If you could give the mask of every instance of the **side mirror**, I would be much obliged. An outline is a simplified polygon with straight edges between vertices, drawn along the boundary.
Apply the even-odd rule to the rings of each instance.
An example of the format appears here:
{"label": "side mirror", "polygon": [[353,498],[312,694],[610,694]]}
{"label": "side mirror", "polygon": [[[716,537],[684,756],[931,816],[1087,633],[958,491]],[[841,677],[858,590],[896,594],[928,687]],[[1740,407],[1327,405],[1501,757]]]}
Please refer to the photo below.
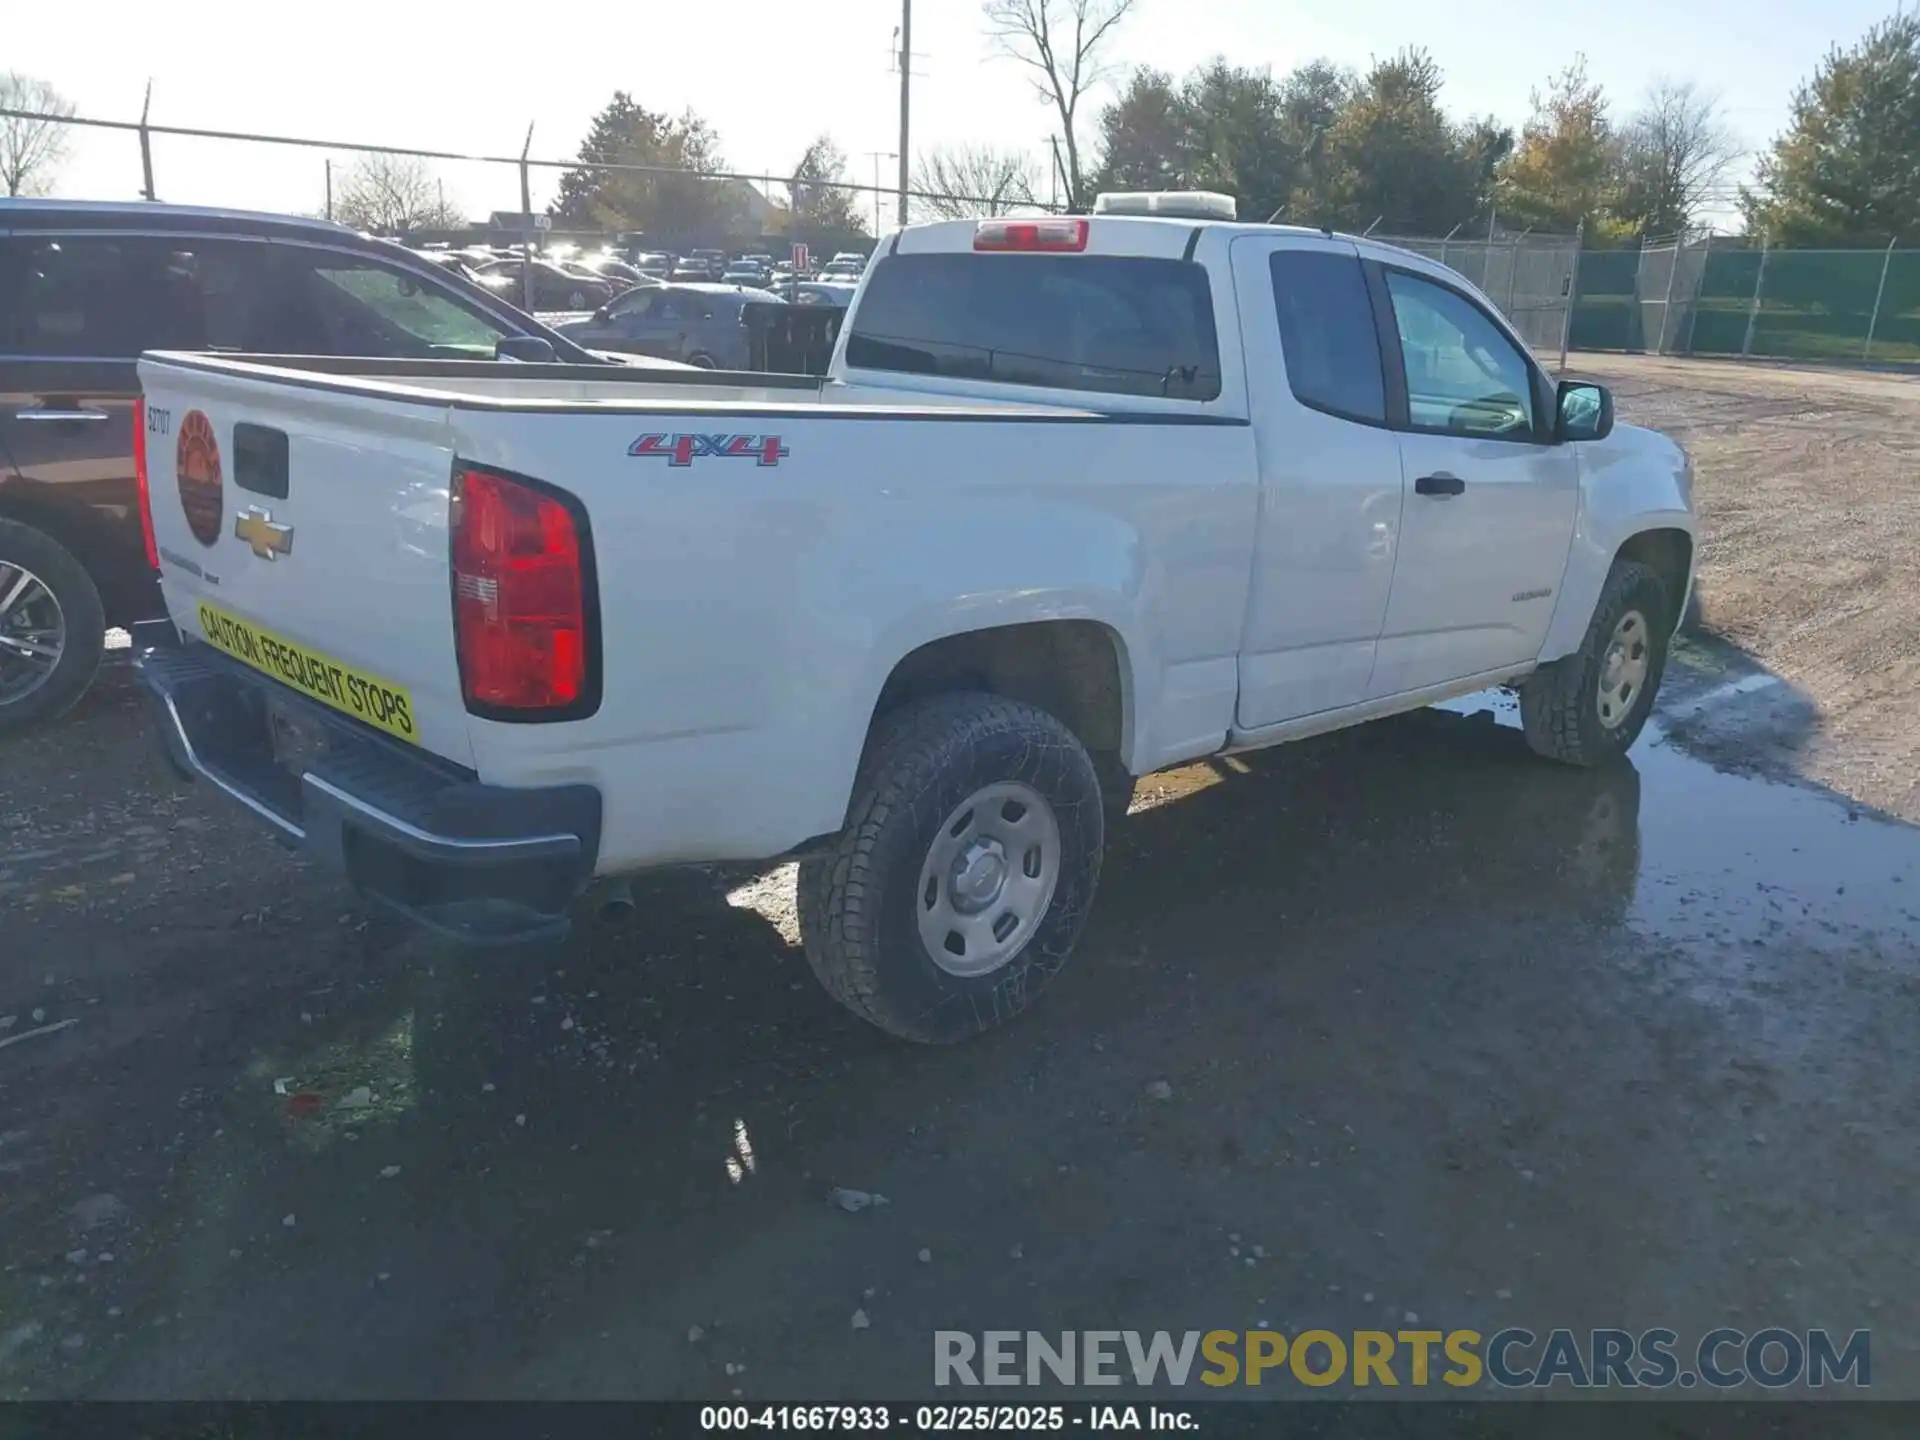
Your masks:
{"label": "side mirror", "polygon": [[517,361],[527,363],[553,363],[557,357],[552,343],[542,336],[503,336],[496,342],[495,359]]}
{"label": "side mirror", "polygon": [[1607,437],[1614,425],[1614,404],[1610,392],[1602,385],[1562,380],[1557,387],[1556,441],[1562,443],[1597,440]]}

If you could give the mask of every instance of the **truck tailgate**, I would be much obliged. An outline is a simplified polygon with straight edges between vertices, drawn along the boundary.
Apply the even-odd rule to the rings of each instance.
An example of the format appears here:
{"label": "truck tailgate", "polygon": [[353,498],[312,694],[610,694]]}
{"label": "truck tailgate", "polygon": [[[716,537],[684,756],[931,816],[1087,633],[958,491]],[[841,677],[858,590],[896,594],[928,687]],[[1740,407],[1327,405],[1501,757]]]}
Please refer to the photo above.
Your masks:
{"label": "truck tailgate", "polygon": [[454,641],[449,569],[449,495],[453,456],[449,412],[441,406],[307,387],[295,381],[214,372],[150,356],[140,361],[149,498],[168,612],[185,637],[203,640],[313,699],[394,737],[466,766],[472,761]]}

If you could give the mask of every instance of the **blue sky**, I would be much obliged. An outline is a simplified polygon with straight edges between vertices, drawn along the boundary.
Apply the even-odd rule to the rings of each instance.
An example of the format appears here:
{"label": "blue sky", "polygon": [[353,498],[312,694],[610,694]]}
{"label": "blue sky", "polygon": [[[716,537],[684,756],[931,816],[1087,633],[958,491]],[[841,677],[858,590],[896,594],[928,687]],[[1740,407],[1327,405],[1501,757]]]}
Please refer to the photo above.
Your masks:
{"label": "blue sky", "polygon": [[[872,180],[870,152],[896,149],[897,83],[886,63],[900,0],[838,0],[811,6],[755,0],[716,4],[639,0],[617,5],[531,6],[330,0],[321,6],[173,0],[163,6],[89,0],[81,26],[64,6],[19,4],[7,19],[5,65],[54,82],[86,115],[135,120],[150,77],[156,122],[492,154],[517,153],[532,120],[535,156],[572,155],[592,114],[617,87],[653,108],[695,108],[719,128],[730,165],[754,173],[789,168],[811,135],[829,131],[851,158],[852,179]],[[1893,7],[1881,0],[1611,0],[1585,7],[1528,0],[1339,0],[1138,0],[1112,51],[1116,66],[1148,63],[1179,71],[1215,55],[1280,72],[1321,55],[1358,67],[1409,44],[1427,47],[1447,73],[1447,105],[1457,114],[1490,112],[1517,126],[1527,116],[1529,91],[1580,52],[1623,111],[1659,73],[1694,80],[1722,95],[1726,120],[1755,151],[1782,127],[1791,90],[1833,42],[1850,43]],[[1011,62],[992,56],[975,0],[916,0],[913,146],[980,140],[1043,152],[1051,118]],[[320,152],[161,137],[154,150],[161,199],[287,210],[318,209],[325,189]],[[77,136],[58,194],[132,198],[140,184],[137,144],[130,134],[92,132]],[[449,199],[474,212],[517,207],[517,175],[508,168],[449,162],[436,167]],[[556,172],[536,172],[535,204],[549,197]]]}

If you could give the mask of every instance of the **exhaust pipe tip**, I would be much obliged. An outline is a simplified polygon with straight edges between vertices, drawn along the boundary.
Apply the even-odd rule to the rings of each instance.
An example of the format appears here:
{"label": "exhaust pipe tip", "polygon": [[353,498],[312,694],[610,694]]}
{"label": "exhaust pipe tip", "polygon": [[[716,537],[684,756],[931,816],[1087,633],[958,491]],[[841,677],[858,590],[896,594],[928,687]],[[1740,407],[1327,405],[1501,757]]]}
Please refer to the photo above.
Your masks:
{"label": "exhaust pipe tip", "polygon": [[594,913],[600,924],[617,925],[630,921],[636,913],[637,907],[629,881],[608,881],[595,894]]}

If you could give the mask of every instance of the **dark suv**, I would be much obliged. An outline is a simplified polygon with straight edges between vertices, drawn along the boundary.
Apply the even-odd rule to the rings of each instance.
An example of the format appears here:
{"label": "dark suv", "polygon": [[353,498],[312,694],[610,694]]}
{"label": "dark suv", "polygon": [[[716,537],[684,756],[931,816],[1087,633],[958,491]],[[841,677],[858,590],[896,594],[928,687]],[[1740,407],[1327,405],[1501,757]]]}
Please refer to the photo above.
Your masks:
{"label": "dark suv", "polygon": [[146,349],[225,350],[274,354],[474,358],[515,358],[588,362],[598,359],[494,296],[398,246],[321,221],[160,204],[0,200],[0,735],[62,712],[83,695],[99,664],[105,630],[160,613],[158,587],[143,539],[132,426],[138,394],[135,360]]}

